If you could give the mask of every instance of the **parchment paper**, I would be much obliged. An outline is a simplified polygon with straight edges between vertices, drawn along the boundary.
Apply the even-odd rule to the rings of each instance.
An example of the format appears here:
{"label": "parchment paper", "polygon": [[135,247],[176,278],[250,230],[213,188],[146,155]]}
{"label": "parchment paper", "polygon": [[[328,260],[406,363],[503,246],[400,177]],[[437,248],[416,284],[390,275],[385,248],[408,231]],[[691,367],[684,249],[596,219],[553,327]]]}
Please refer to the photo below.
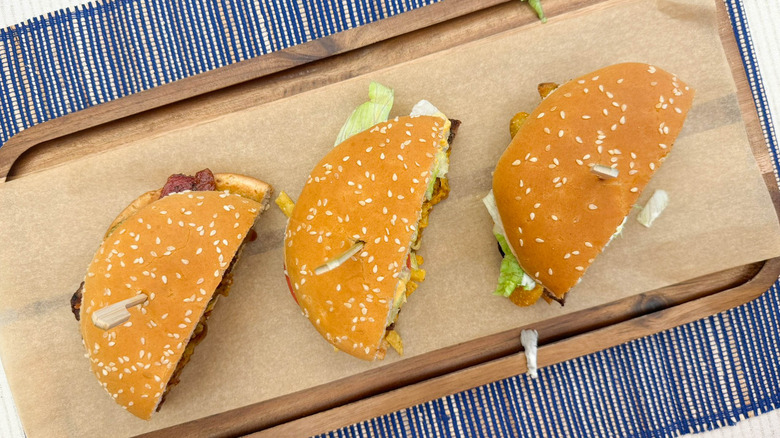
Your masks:
{"label": "parchment paper", "polygon": [[[379,366],[336,352],[317,334],[289,296],[282,273],[282,242],[285,217],[273,207],[257,223],[259,239],[246,248],[229,298],[221,300],[209,322],[210,330],[160,412],[149,423],[136,419],[113,403],[89,372],[78,329],[68,305],[105,230],[116,214],[140,193],[160,186],[171,172],[193,172],[208,166],[215,171],[243,173],[261,178],[297,197],[311,168],[330,147],[348,113],[365,99],[371,78],[396,89],[394,115],[407,113],[418,99],[426,98],[463,124],[454,144],[450,172],[452,197],[435,208],[421,248],[428,276],[406,305],[397,327],[404,339],[408,357],[727,268],[780,255],[780,236],[777,218],[749,147],[738,109],[733,81],[717,34],[714,0],[678,1],[621,1],[503,34],[357,78],[126,146],[0,185],[0,350],[26,432],[31,436],[123,436],[156,429],[290,393]],[[566,307],[542,304],[523,309],[492,295],[500,260],[492,234],[490,218],[479,199],[490,189],[491,171],[509,140],[507,122],[517,110],[530,110],[539,102],[535,85],[542,81],[562,81],[622,60],[649,62],[676,73],[697,90],[694,107],[671,155],[643,196],[643,202],[656,187],[668,190],[672,203],[650,230],[637,225],[632,214],[623,233],[594,264],[581,284],[568,296]],[[384,364],[400,359],[391,351]]]}

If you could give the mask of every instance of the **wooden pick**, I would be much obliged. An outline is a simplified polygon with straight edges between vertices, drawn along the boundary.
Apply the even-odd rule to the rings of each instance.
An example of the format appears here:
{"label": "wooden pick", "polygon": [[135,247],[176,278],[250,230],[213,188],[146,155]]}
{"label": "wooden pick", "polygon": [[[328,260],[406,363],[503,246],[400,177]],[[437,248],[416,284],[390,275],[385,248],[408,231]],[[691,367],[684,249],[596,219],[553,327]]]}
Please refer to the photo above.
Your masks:
{"label": "wooden pick", "polygon": [[619,172],[617,168],[614,168],[607,166],[595,164],[591,169],[591,172],[598,176],[601,179],[610,179],[618,177]]}
{"label": "wooden pick", "polygon": [[334,269],[342,264],[361,250],[366,242],[358,241],[346,251],[342,254],[335,258],[329,260],[324,264],[318,267],[314,271],[316,275],[320,275]]}
{"label": "wooden pick", "polygon": [[141,293],[134,297],[123,300],[95,311],[92,315],[92,321],[95,326],[103,330],[108,330],[126,322],[131,316],[127,309],[134,306],[144,303],[148,298],[146,294]]}

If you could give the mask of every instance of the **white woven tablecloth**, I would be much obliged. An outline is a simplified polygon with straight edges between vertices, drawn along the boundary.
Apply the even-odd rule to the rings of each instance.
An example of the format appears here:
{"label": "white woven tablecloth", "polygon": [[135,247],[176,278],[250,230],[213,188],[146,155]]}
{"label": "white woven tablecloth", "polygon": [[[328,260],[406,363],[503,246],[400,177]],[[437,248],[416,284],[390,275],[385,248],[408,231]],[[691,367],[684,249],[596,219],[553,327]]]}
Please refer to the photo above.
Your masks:
{"label": "white woven tablecloth", "polygon": [[[743,0],[759,66],[773,119],[777,121],[780,116],[780,48],[780,29],[777,25],[780,21],[780,0]],[[5,0],[0,2],[0,28],[23,22],[28,19],[51,11],[79,5],[86,2],[75,0]],[[740,422],[735,426],[723,428],[697,435],[705,438],[748,437],[754,438],[780,436],[780,409],[769,413]],[[24,433],[18,418],[4,373],[0,370],[0,437],[17,438],[24,437]]]}

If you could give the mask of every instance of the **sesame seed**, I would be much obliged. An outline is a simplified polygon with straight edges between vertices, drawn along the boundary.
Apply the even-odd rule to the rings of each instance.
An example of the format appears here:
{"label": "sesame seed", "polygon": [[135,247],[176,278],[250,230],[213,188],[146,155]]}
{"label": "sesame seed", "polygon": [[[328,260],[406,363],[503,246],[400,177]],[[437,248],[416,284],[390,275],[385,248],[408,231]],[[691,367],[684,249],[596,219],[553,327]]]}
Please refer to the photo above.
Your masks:
{"label": "sesame seed", "polygon": [[591,210],[596,210],[598,207],[596,205],[591,203],[591,204],[588,205],[588,208]]}
{"label": "sesame seed", "polygon": [[591,248],[594,246],[589,242],[587,241],[583,244],[587,247]]}
{"label": "sesame seed", "polygon": [[591,119],[591,116],[589,115],[582,115],[581,118],[586,120]]}
{"label": "sesame seed", "polygon": [[558,131],[558,136],[559,138],[563,137],[564,133],[564,132],[562,129]]}
{"label": "sesame seed", "polygon": [[561,119],[565,119],[565,113],[562,109],[560,112],[560,115]]}
{"label": "sesame seed", "polygon": [[512,164],[513,166],[517,166],[521,164],[521,162],[518,158],[518,160],[515,160]]}
{"label": "sesame seed", "polygon": [[534,220],[535,216],[535,213],[533,212],[531,212],[530,215],[529,214],[531,220]]}
{"label": "sesame seed", "polygon": [[543,117],[544,117],[545,113],[543,112],[542,112],[538,114],[537,117],[539,119]]}
{"label": "sesame seed", "polygon": [[634,193],[638,192],[638,188],[636,187],[634,187],[630,189],[630,192]]}
{"label": "sesame seed", "polygon": [[571,254],[570,253],[566,253],[563,258],[566,259],[570,258]]}
{"label": "sesame seed", "polygon": [[575,269],[579,271],[584,271],[584,268],[581,266],[576,266]]}
{"label": "sesame seed", "polygon": [[540,238],[536,238],[535,241],[538,243],[544,243],[544,240]]}
{"label": "sesame seed", "polygon": [[606,108],[602,110],[602,113],[606,116],[608,115],[608,111]]}
{"label": "sesame seed", "polygon": [[649,162],[649,168],[652,170],[656,169],[655,168],[655,163],[651,162],[650,164]]}
{"label": "sesame seed", "polygon": [[553,275],[553,271],[552,268],[548,268],[548,273],[549,275]]}

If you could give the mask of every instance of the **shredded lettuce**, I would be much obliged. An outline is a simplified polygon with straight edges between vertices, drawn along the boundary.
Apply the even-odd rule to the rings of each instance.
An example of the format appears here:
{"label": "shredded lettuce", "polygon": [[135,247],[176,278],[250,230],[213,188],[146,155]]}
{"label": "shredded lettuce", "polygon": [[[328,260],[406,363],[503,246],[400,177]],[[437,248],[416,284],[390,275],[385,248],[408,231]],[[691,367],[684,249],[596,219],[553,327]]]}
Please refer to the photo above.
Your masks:
{"label": "shredded lettuce", "polygon": [[503,227],[502,221],[495,202],[495,198],[492,189],[489,192],[482,200],[485,206],[492,218],[494,223],[494,233],[498,232],[503,235],[505,233]]}
{"label": "shredded lettuce", "polygon": [[666,191],[658,189],[654,191],[651,197],[647,202],[638,215],[637,220],[644,226],[649,228],[653,222],[663,211],[668,205],[669,201],[669,197]]}
{"label": "shredded lettuce", "polygon": [[394,101],[394,94],[393,90],[383,85],[376,82],[371,82],[369,86],[369,101],[362,104],[355,109],[349,117],[341,129],[334,145],[338,145],[346,139],[371,127],[379,123],[387,121]]}
{"label": "shredded lettuce", "polygon": [[535,11],[542,23],[546,23],[547,20],[542,8],[541,4],[541,0],[520,0],[523,1],[527,1],[533,10]]}
{"label": "shredded lettuce", "polygon": [[604,248],[605,248],[617,237],[621,235],[628,218],[628,216],[626,216],[621,223],[616,229],[616,230],[610,238]]}
{"label": "shredded lettuce", "polygon": [[526,290],[530,290],[536,288],[536,282],[523,271],[511,250],[505,237],[501,234],[496,232],[494,227],[494,235],[504,253],[504,257],[501,264],[497,288],[494,292],[495,295],[500,295],[508,298],[516,288],[521,287]]}
{"label": "shredded lettuce", "polygon": [[527,275],[520,266],[509,245],[505,237],[502,222],[495,201],[492,190],[482,199],[494,222],[493,233],[501,248],[504,254],[500,269],[498,284],[494,294],[509,297],[517,287],[521,287],[526,290],[530,290],[536,288],[536,283],[533,278]]}
{"label": "shredded lettuce", "polygon": [[[435,183],[437,178],[442,177],[448,173],[449,161],[445,150],[442,150],[436,153],[434,168],[426,190],[426,199],[431,199],[433,192]],[[448,129],[448,119],[441,111],[427,100],[421,100],[416,104],[415,104],[410,114],[411,117],[428,116],[436,116],[442,118],[445,122],[445,129]]]}
{"label": "shredded lettuce", "polygon": [[447,156],[446,151],[440,151],[436,153],[435,161],[435,165],[433,170],[431,179],[429,180],[428,185],[426,192],[426,199],[431,199],[433,194],[434,186],[437,178],[442,177],[447,174],[449,166],[449,161]]}

